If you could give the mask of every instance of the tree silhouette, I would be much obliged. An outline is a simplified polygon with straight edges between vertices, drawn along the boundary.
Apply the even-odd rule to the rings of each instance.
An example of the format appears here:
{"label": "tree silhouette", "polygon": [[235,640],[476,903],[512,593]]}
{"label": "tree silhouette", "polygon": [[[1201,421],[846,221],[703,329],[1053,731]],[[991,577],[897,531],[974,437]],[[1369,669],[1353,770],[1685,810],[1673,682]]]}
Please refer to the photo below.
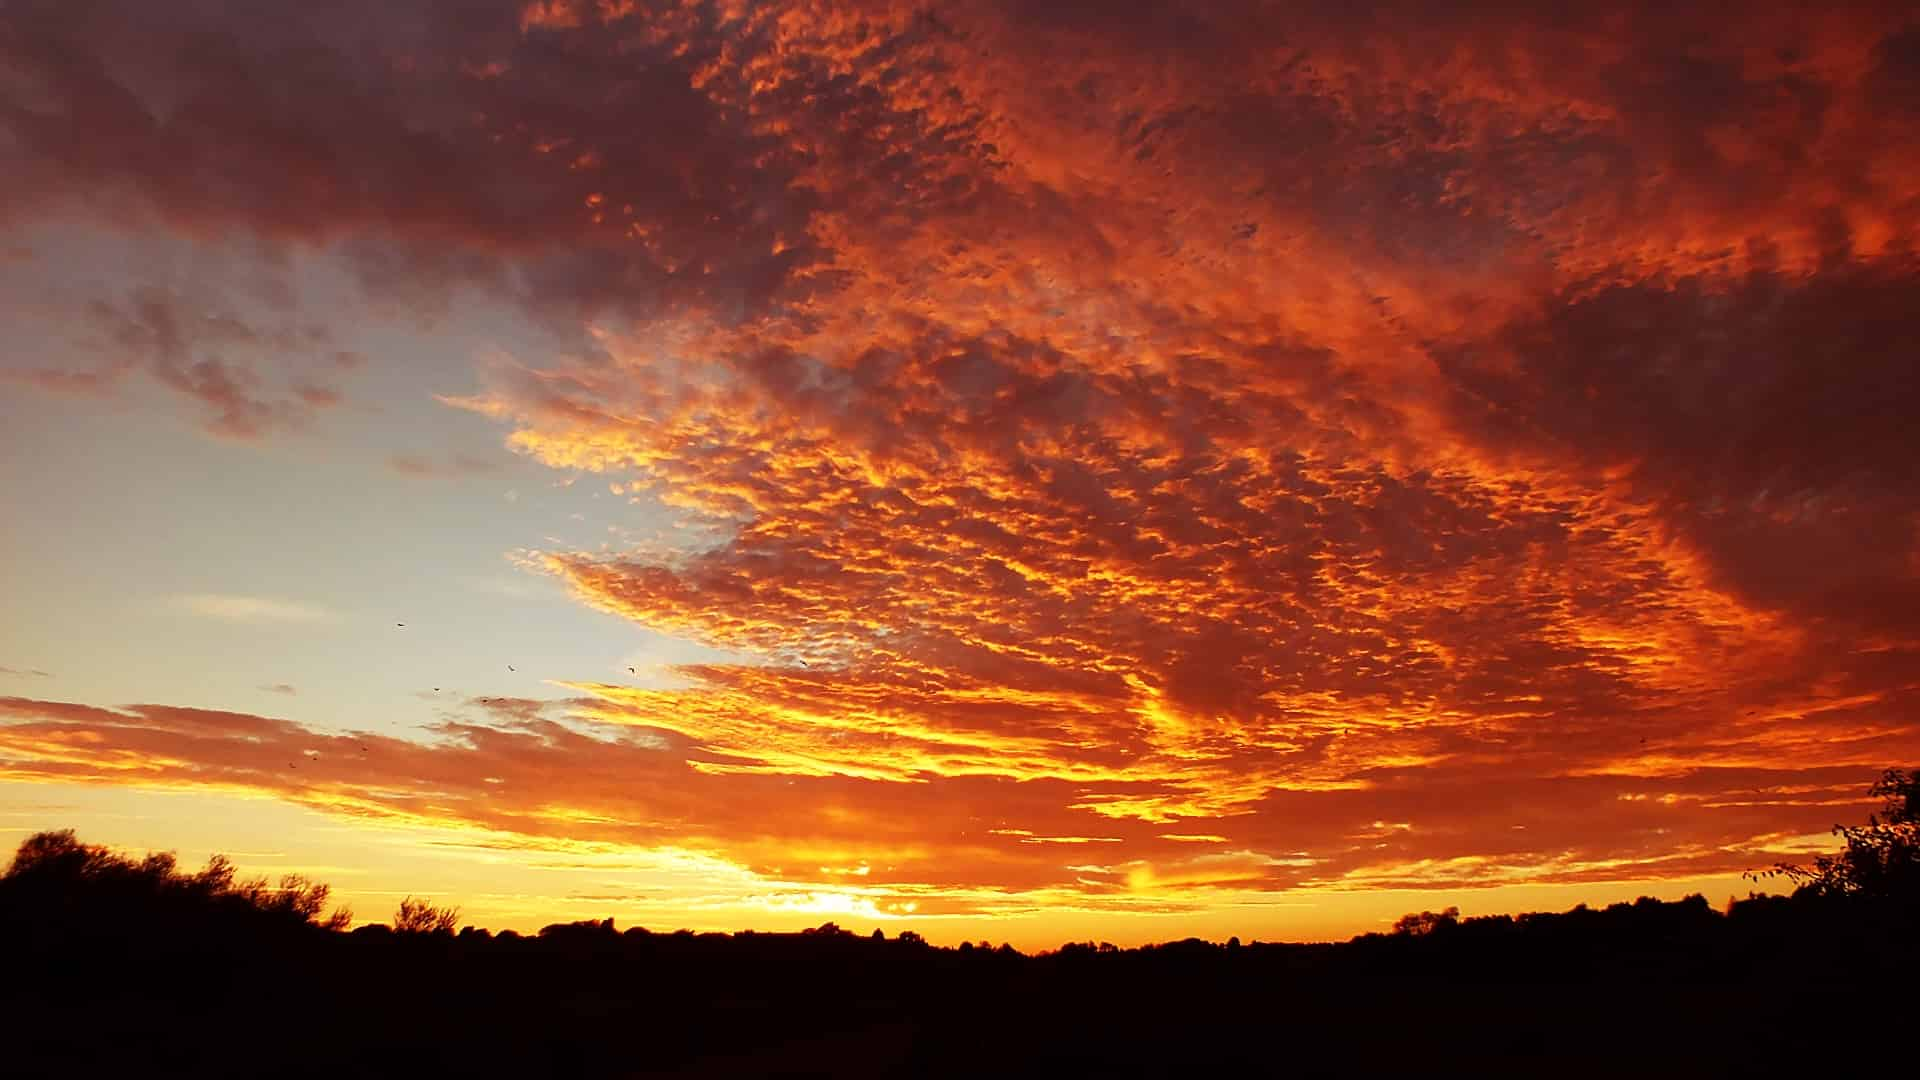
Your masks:
{"label": "tree silhouette", "polygon": [[[1309,1075],[1444,1073],[1561,1075],[1570,1046],[1601,1058],[1608,1074],[1631,1072],[1659,1053],[1702,1075],[1775,1075],[1803,1060],[1810,1075],[1867,1075],[1872,1050],[1828,1047],[1811,1024],[1844,1003],[1879,1031],[1901,1031],[1907,997],[1855,993],[1920,970],[1920,924],[1900,905],[1751,896],[1717,915],[1702,896],[1463,919],[1455,908],[1406,915],[1387,933],[1328,943],[1175,941],[1132,948],[1086,941],[1034,956],[978,941],[935,947],[910,930],[879,939],[828,923],[799,933],[617,932],[611,918],[547,926],[538,935],[453,929],[458,913],[408,895],[392,923],[324,933],[323,889],[301,878],[242,881],[224,857],[183,873],[170,853],[128,858],[57,832],[32,836],[0,878],[0,1018],[0,1075],[232,1075],[232,1060],[265,1061],[299,1047],[301,1076],[413,1071],[489,1075],[627,1075],[639,1045],[670,1075],[700,1075],[713,1055],[740,1066],[717,1075],[843,1075],[856,1058],[874,1065],[856,1075],[1000,1076],[1015,1059],[1052,1074],[1270,1075],[1283,1063]],[[1868,891],[1898,887],[1913,845],[1914,779],[1903,771],[1882,781],[1889,808],[1848,837],[1877,856],[1835,857],[1824,870]],[[1396,1039],[1379,1039],[1379,1015],[1394,1016]],[[283,973],[264,994],[259,972]],[[1491,1052],[1507,1067],[1481,1068]]]}
{"label": "tree silhouette", "polygon": [[1458,906],[1450,906],[1440,912],[1423,911],[1402,916],[1393,926],[1392,933],[1401,936],[1426,936],[1440,930],[1457,926],[1459,915]]}
{"label": "tree silhouette", "polygon": [[459,911],[458,907],[435,908],[426,900],[408,896],[402,900],[393,918],[392,927],[397,933],[423,934],[452,934],[457,922]]}
{"label": "tree silhouette", "polygon": [[1816,857],[1811,867],[1780,862],[1771,870],[1748,874],[1752,878],[1784,876],[1797,885],[1795,896],[1829,897],[1850,896],[1920,899],[1920,770],[1888,769],[1868,793],[1884,799],[1882,812],[1869,815],[1866,826],[1835,825],[1832,832],[1845,838],[1846,847],[1836,855]]}
{"label": "tree silhouette", "polygon": [[2,880],[12,895],[61,898],[64,905],[82,902],[110,905],[128,915],[148,915],[164,911],[181,912],[197,908],[244,908],[291,922],[341,930],[352,920],[346,907],[324,915],[330,887],[297,874],[284,875],[276,886],[264,877],[238,882],[235,867],[224,855],[213,854],[204,870],[194,875],[180,872],[173,852],[153,852],[136,861],[102,846],[80,843],[72,830],[39,832],[21,843]]}

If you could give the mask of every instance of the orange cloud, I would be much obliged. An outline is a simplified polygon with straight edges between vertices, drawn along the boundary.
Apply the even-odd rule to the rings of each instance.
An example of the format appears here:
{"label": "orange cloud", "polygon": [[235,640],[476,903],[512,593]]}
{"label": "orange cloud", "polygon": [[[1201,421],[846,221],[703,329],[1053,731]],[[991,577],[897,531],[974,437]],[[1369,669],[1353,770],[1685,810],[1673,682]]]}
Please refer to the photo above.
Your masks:
{"label": "orange cloud", "polygon": [[[429,310],[460,287],[501,295],[581,348],[494,370],[483,392],[445,400],[511,426],[515,450],[680,512],[688,541],[674,550],[541,553],[583,603],[751,660],[684,668],[684,688],[646,691],[576,680],[564,721],[541,701],[448,721],[436,746],[378,743],[392,767],[349,755],[282,775],[284,752],[315,736],[287,723],[248,748],[181,731],[174,712],[22,704],[9,743],[18,775],[243,785],[353,813],[415,813],[512,832],[688,846],[802,881],[843,881],[856,866],[895,902],[986,904],[995,889],[1092,904],[1248,890],[1676,877],[1747,868],[1830,821],[1866,775],[1917,750],[1913,670],[1920,657],[1920,453],[1909,345],[1920,297],[1916,31],[1901,12],[1864,6],[1721,22],[1673,4],[1468,20],[1408,4],[1370,18],[1233,3],[1154,7],[536,3],[433,15],[355,64],[319,24],[288,30],[237,17],[211,54],[184,48],[188,28],[92,37],[48,4],[4,45],[33,99],[5,112],[23,208],[132,205],[175,228],[239,227],[346,258],[369,291]],[[279,417],[225,366],[188,366],[160,349],[152,370],[237,433]],[[117,321],[127,342],[162,340],[166,320],[144,308]]]}
{"label": "orange cloud", "polygon": [[928,771],[916,783],[791,767],[782,760],[711,746],[671,730],[594,723],[601,700],[489,702],[489,720],[449,715],[426,744],[366,732],[322,733],[283,719],[150,704],[118,708],[0,698],[0,775],[9,780],[97,783],[271,795],[333,814],[416,824],[476,827],[523,845],[609,844],[629,849],[678,850],[721,860],[801,891],[857,883],[868,902],[936,913],[991,913],[1004,904],[1127,909],[1138,904],[1203,906],[1224,889],[1255,896],[1295,889],[1654,879],[1724,872],[1766,863],[1859,802],[1860,769],[1848,766],[1688,768],[1666,776],[1595,775],[1519,781],[1504,764],[1434,769],[1370,769],[1364,785],[1332,790],[1275,790],[1246,812],[1213,818],[1218,835],[1169,834],[1132,816],[1097,818],[1070,805],[1082,786],[1060,779]]}

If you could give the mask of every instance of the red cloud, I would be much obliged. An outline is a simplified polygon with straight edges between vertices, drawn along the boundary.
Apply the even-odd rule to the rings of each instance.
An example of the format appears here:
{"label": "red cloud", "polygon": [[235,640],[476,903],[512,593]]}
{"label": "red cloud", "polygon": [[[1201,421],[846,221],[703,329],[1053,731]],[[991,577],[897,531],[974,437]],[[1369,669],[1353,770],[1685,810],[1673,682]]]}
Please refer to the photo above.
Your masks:
{"label": "red cloud", "polygon": [[78,371],[47,367],[0,371],[0,377],[23,381],[50,391],[101,396],[113,392],[133,372],[145,371],[163,387],[202,406],[205,430],[223,437],[246,440],[305,426],[318,413],[341,403],[339,389],[298,378],[283,393],[266,386],[258,368],[297,357],[327,343],[329,336],[324,328],[286,324],[269,329],[249,323],[203,293],[191,296],[158,287],[145,286],[134,289],[122,304],[96,298],[81,307],[82,342],[101,352],[104,362],[94,370]]}
{"label": "red cloud", "polygon": [[[1684,767],[1664,777],[1606,774],[1520,780],[1509,762],[1449,763],[1432,769],[1364,769],[1364,784],[1273,791],[1240,812],[1213,818],[1214,836],[1170,834],[1132,813],[1103,817],[1073,805],[1088,794],[1084,778],[1021,774],[1072,771],[1016,752],[947,771],[908,744],[920,735],[883,739],[850,718],[842,729],[880,765],[922,766],[914,782],[806,768],[786,732],[763,726],[751,742],[725,730],[706,736],[629,726],[662,720],[630,693],[606,687],[600,700],[490,702],[491,724],[451,718],[424,744],[368,733],[325,734],[265,716],[153,705],[106,709],[70,703],[0,698],[0,772],[10,779],[259,791],[334,813],[480,826],[531,843],[576,839],[707,852],[788,881],[831,883],[863,865],[862,884],[927,910],[987,910],[996,895],[1094,906],[1148,901],[1204,903],[1209,889],[1274,890],[1385,882],[1437,885],[1695,875],[1761,866],[1788,838],[1817,831],[1858,802],[1858,767]],[[1140,774],[1101,785],[1139,803],[1178,793],[1182,777]],[[1648,761],[1685,749],[1685,737],[1663,737]]]}
{"label": "red cloud", "polygon": [[[359,6],[377,48],[347,47],[344,18],[228,12],[209,27],[106,3],[34,7],[6,43],[11,214],[77,204],[149,215],[173,228],[236,227],[338,253],[375,295],[431,309],[457,288],[488,289],[594,347],[506,374],[463,404],[513,425],[515,449],[673,505],[709,543],[673,554],[551,552],[545,561],[586,603],[759,660],[686,669],[688,689],[645,692],[580,683],[589,735],[532,701],[494,710],[501,727],[452,722],[438,747],[386,746],[406,767],[381,782],[449,784],[448,816],[506,830],[701,845],[761,869],[860,856],[900,888],[1046,889],[1081,900],[1136,891],[1681,875],[1754,866],[1785,837],[1823,828],[1871,770],[1914,752],[1920,508],[1908,347],[1917,310],[1915,32],[1902,12],[1863,7],[1722,21],[1674,4],[1467,19],[1408,4],[1369,17],[1221,2],[1173,10],[1075,5],[475,4],[413,18]],[[384,814],[404,804],[269,762],[310,735],[284,724],[258,750],[211,740],[174,711],[74,712],[48,704],[12,731],[33,775],[210,777]],[[290,421],[235,365],[190,354],[173,309],[139,304],[107,321],[153,373],[238,435]],[[248,328],[207,320],[191,334],[218,347]]]}

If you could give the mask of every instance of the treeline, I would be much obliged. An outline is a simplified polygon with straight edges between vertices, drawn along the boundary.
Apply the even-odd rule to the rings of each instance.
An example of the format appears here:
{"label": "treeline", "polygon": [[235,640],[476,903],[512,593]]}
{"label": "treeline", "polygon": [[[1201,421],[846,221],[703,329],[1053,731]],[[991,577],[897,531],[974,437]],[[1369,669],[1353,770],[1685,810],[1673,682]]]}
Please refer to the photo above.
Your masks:
{"label": "treeline", "polygon": [[825,1076],[1136,1075],[1359,1075],[1441,1070],[1488,1075],[1845,1075],[1912,1019],[1912,972],[1920,969],[1920,913],[1913,888],[1913,776],[1891,772],[1878,788],[1889,808],[1846,836],[1840,856],[1775,871],[1797,884],[1792,897],[1750,895],[1717,911],[1703,896],[1540,914],[1462,918],[1453,910],[1409,914],[1390,931],[1331,945],[1185,941],[1128,949],[1088,942],[1029,957],[1006,946],[933,947],[914,934],[857,936],[830,924],[798,934],[655,932],[602,921],[551,925],[533,935],[455,928],[458,913],[409,897],[391,923],[344,932],[349,916],[326,908],[327,888],[301,878],[240,880],[224,858],[190,874],[164,854],[135,860],[55,832],[29,838],[0,881],[0,1023],[0,1075],[821,1075]]}

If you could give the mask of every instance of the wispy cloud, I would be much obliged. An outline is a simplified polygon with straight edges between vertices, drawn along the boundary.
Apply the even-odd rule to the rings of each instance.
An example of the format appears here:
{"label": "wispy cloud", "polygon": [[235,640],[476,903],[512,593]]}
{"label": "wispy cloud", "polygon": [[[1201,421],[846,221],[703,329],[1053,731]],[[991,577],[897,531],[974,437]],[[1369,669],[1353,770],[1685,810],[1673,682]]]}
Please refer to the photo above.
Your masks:
{"label": "wispy cloud", "polygon": [[498,472],[512,462],[481,459],[467,454],[457,454],[444,460],[417,454],[394,454],[387,460],[388,468],[401,475],[423,478],[454,478]]}
{"label": "wispy cloud", "polygon": [[297,694],[297,689],[293,685],[284,683],[264,684],[257,689],[267,692],[292,696]]}
{"label": "wispy cloud", "polygon": [[198,616],[240,622],[322,622],[335,618],[334,613],[321,607],[271,597],[241,594],[197,593],[179,595],[172,598],[172,605],[179,609]]}
{"label": "wispy cloud", "polygon": [[0,676],[50,678],[52,673],[39,669],[17,669],[9,667],[0,666]]}

